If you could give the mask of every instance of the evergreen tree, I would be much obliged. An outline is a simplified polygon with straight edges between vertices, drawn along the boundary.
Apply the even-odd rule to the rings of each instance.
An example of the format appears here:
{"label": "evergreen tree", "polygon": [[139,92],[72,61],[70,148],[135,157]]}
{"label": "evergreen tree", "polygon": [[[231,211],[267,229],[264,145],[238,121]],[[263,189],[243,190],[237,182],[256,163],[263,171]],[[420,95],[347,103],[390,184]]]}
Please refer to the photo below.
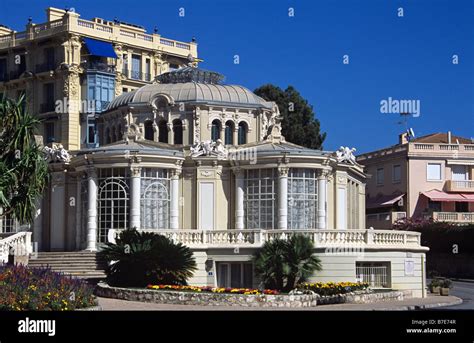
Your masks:
{"label": "evergreen tree", "polygon": [[320,133],[320,121],[316,119],[312,106],[300,94],[294,87],[289,86],[284,90],[272,84],[267,84],[256,89],[254,93],[268,101],[274,101],[278,105],[282,119],[282,133],[287,141],[312,149],[322,149],[322,145],[326,137],[326,133]]}

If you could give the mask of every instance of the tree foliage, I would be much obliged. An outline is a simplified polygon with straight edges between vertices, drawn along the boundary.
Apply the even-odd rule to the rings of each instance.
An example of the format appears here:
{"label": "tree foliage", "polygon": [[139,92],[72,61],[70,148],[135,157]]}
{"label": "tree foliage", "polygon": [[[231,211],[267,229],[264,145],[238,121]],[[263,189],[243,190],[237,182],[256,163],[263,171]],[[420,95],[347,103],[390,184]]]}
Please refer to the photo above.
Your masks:
{"label": "tree foliage", "polygon": [[36,142],[34,135],[39,122],[37,118],[29,114],[25,109],[25,97],[21,96],[17,101],[6,98],[0,99],[0,205],[3,209],[3,215],[10,215],[21,223],[33,223],[37,200],[42,194],[48,180],[48,167],[41,148]]}
{"label": "tree foliage", "polygon": [[262,248],[254,256],[255,271],[257,275],[261,280],[265,288],[281,290],[287,292],[292,290],[299,284],[303,283],[314,273],[323,269],[320,260],[313,253],[313,244],[309,237],[299,234],[291,236],[288,240],[279,239],[275,239],[271,241],[267,241]]}
{"label": "tree foliage", "polygon": [[282,133],[287,141],[312,149],[322,149],[322,145],[326,137],[326,133],[320,133],[320,121],[315,118],[315,114],[311,105],[300,94],[294,87],[289,86],[284,90],[271,84],[266,84],[256,89],[254,93],[268,101],[274,101],[278,105],[282,119]]}

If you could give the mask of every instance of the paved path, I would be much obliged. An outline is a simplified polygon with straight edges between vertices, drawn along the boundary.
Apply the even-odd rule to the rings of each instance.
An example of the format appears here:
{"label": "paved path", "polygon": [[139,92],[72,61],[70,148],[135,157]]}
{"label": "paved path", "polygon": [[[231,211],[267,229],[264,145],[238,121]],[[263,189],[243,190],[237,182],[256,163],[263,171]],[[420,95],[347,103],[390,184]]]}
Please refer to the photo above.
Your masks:
{"label": "paved path", "polygon": [[450,291],[450,295],[451,294],[462,299],[464,303],[450,307],[445,309],[464,310],[470,309],[470,310],[474,309],[474,280],[462,280],[464,281],[458,280],[460,281],[453,281],[453,287]]}
{"label": "paved path", "polygon": [[412,310],[428,308],[437,308],[441,306],[446,306],[460,303],[462,300],[454,296],[430,296],[423,299],[409,299],[401,301],[390,301],[368,304],[349,304],[327,305],[310,308],[254,308],[242,307],[220,306],[204,306],[182,305],[175,305],[148,303],[104,298],[99,298],[99,303],[103,310],[113,310],[117,311],[124,310],[174,311],[185,310],[191,311],[196,310],[196,311],[231,310],[294,310],[317,311],[340,310],[396,310]]}

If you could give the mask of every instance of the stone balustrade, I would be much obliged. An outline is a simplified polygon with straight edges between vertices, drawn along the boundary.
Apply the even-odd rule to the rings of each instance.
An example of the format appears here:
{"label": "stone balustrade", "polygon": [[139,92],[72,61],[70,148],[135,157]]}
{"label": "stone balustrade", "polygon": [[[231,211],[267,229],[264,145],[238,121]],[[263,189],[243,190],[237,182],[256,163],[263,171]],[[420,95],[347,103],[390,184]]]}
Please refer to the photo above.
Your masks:
{"label": "stone balustrade", "polygon": [[346,247],[353,247],[375,249],[392,249],[427,250],[427,248],[421,246],[420,233],[409,231],[381,230],[321,230],[319,229],[309,230],[196,230],[141,230],[140,231],[157,233],[164,235],[177,243],[181,243],[192,248],[233,248],[238,247],[243,248],[247,247],[252,248],[257,248],[262,246],[266,241],[270,241],[278,238],[283,239],[287,239],[296,234],[302,234],[309,237],[314,244],[315,248]]}
{"label": "stone balustrade", "polygon": [[1,262],[5,263],[8,262],[8,257],[10,253],[21,256],[26,256],[32,253],[31,236],[32,232],[23,231],[12,235],[0,240],[0,264]]}

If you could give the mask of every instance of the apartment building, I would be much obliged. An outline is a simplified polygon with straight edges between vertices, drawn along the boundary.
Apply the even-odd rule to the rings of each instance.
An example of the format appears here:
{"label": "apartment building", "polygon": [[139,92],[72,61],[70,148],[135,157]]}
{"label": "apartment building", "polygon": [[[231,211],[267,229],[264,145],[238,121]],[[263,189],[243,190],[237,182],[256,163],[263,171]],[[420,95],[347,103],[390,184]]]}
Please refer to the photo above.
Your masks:
{"label": "apartment building", "polygon": [[365,172],[369,174],[366,192],[367,199],[366,203],[367,225],[376,228],[390,228],[395,221],[404,217],[425,218],[462,224],[474,222],[474,139],[462,137],[448,133],[436,133],[409,140],[407,134],[400,135],[398,144],[390,147],[363,154],[357,157],[357,162],[365,166]]}
{"label": "apartment building", "polygon": [[107,20],[99,18],[88,20],[81,18],[79,13],[50,7],[46,9],[46,22],[37,25],[30,18],[24,31],[18,32],[0,24],[0,96],[4,95],[15,98],[25,94],[29,111],[39,116],[43,121],[40,129],[44,144],[56,142],[73,151],[98,146],[98,132],[96,128],[96,120],[98,116],[115,97],[125,92],[130,92],[154,81],[156,76],[192,63],[197,63],[197,42],[181,42],[165,38],[158,33],[148,34],[142,26],[127,23],[117,20]]}

